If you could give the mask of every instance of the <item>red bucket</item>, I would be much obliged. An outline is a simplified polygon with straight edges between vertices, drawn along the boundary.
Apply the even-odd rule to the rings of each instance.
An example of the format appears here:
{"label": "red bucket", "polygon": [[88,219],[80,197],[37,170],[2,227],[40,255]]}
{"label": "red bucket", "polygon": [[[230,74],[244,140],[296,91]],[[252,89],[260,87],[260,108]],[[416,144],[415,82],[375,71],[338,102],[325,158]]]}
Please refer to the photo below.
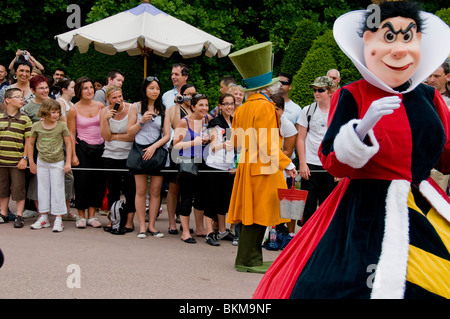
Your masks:
{"label": "red bucket", "polygon": [[295,181],[294,180],[290,189],[278,189],[278,195],[280,203],[280,217],[287,219],[300,220],[302,219],[305,205],[308,194],[308,191],[302,190],[296,190],[294,185]]}

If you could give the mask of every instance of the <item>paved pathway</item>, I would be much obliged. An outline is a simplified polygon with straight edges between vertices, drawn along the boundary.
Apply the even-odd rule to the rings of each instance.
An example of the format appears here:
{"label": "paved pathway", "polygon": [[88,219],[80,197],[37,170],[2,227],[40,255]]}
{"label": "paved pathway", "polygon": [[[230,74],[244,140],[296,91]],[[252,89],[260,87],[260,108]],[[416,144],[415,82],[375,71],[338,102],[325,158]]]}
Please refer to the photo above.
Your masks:
{"label": "paved pathway", "polygon": [[[53,233],[50,228],[38,230],[29,229],[35,218],[26,219],[24,229],[15,229],[12,222],[0,225],[0,246],[5,256],[5,262],[0,271],[0,298],[49,299],[55,298],[62,299],[90,299],[94,298],[139,299],[157,298],[166,299],[247,299],[251,297],[261,278],[261,274],[241,273],[236,271],[233,266],[237,248],[229,242],[222,242],[220,247],[213,247],[205,243],[204,239],[197,237],[197,244],[188,244],[181,241],[179,235],[169,235],[167,214],[163,205],[164,211],[157,220],[157,228],[165,234],[165,238],[154,238],[138,239],[135,232],[122,235],[112,235],[101,230],[90,227],[83,229],[77,229],[74,222],[64,221],[65,230],[61,233]],[[265,260],[274,260],[279,253],[263,249]],[[104,224],[108,223],[106,216],[99,215],[99,220]],[[14,212],[14,202],[10,206]]]}

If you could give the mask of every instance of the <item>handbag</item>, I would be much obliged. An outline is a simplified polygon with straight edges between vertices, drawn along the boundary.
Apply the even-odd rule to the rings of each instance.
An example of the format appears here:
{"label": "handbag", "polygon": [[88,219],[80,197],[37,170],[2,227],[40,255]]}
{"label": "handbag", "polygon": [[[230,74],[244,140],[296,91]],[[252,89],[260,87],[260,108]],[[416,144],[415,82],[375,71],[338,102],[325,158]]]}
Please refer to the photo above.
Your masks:
{"label": "handbag", "polygon": [[144,149],[148,148],[159,140],[162,136],[163,127],[164,123],[165,112],[163,112],[161,116],[162,116],[160,132],[160,136],[154,143],[147,145],[143,145],[139,144],[134,141],[130,150],[127,160],[126,165],[129,169],[140,172],[150,174],[155,172],[159,172],[163,168],[164,168],[166,163],[168,154],[168,150],[162,147],[158,147],[151,158],[147,160],[142,159],[145,152]]}
{"label": "handbag", "polygon": [[178,170],[178,178],[194,177],[198,175],[198,171],[199,163],[195,163],[195,157],[190,158],[188,157],[180,157],[179,160],[180,160]]}
{"label": "handbag", "polygon": [[158,147],[151,158],[147,160],[142,159],[145,152],[144,149],[145,149],[153,144],[147,145],[143,145],[133,142],[132,146],[127,159],[126,166],[130,169],[149,173],[154,172],[161,170],[165,166],[168,154],[168,151],[162,147]]}

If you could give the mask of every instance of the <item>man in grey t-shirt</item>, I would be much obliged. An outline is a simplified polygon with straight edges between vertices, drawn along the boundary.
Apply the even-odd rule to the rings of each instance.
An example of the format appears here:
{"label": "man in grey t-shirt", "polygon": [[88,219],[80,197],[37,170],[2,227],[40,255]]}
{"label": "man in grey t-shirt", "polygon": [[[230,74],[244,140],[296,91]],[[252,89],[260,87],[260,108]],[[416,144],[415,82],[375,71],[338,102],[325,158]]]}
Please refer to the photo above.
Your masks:
{"label": "man in grey t-shirt", "polygon": [[101,89],[96,91],[93,99],[107,105],[106,98],[106,94],[105,94],[107,86],[111,85],[111,84],[115,85],[120,88],[122,87],[124,80],[124,75],[121,71],[115,70],[108,72],[107,77],[107,84]]}

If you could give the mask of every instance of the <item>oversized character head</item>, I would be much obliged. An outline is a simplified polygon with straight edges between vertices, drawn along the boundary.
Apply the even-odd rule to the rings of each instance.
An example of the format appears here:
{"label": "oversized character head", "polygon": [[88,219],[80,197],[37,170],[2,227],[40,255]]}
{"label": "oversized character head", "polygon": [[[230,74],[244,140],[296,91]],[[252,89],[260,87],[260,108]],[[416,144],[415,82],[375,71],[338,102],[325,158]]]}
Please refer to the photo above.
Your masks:
{"label": "oversized character head", "polygon": [[417,69],[421,59],[421,49],[420,44],[422,35],[421,31],[422,21],[419,14],[418,6],[413,3],[407,2],[385,2],[380,5],[380,15],[379,20],[382,22],[370,28],[368,25],[370,21],[368,15],[364,23],[362,35],[364,43],[364,57],[367,68],[382,81],[392,88],[398,87],[409,81]]}
{"label": "oversized character head", "polygon": [[412,90],[431,74],[445,59],[450,54],[450,29],[448,25],[435,15],[422,11],[417,3],[406,1],[388,1],[378,1],[364,10],[353,11],[343,15],[336,20],[333,29],[334,38],[341,49],[352,61],[365,80],[384,91],[392,93],[406,93]]}

